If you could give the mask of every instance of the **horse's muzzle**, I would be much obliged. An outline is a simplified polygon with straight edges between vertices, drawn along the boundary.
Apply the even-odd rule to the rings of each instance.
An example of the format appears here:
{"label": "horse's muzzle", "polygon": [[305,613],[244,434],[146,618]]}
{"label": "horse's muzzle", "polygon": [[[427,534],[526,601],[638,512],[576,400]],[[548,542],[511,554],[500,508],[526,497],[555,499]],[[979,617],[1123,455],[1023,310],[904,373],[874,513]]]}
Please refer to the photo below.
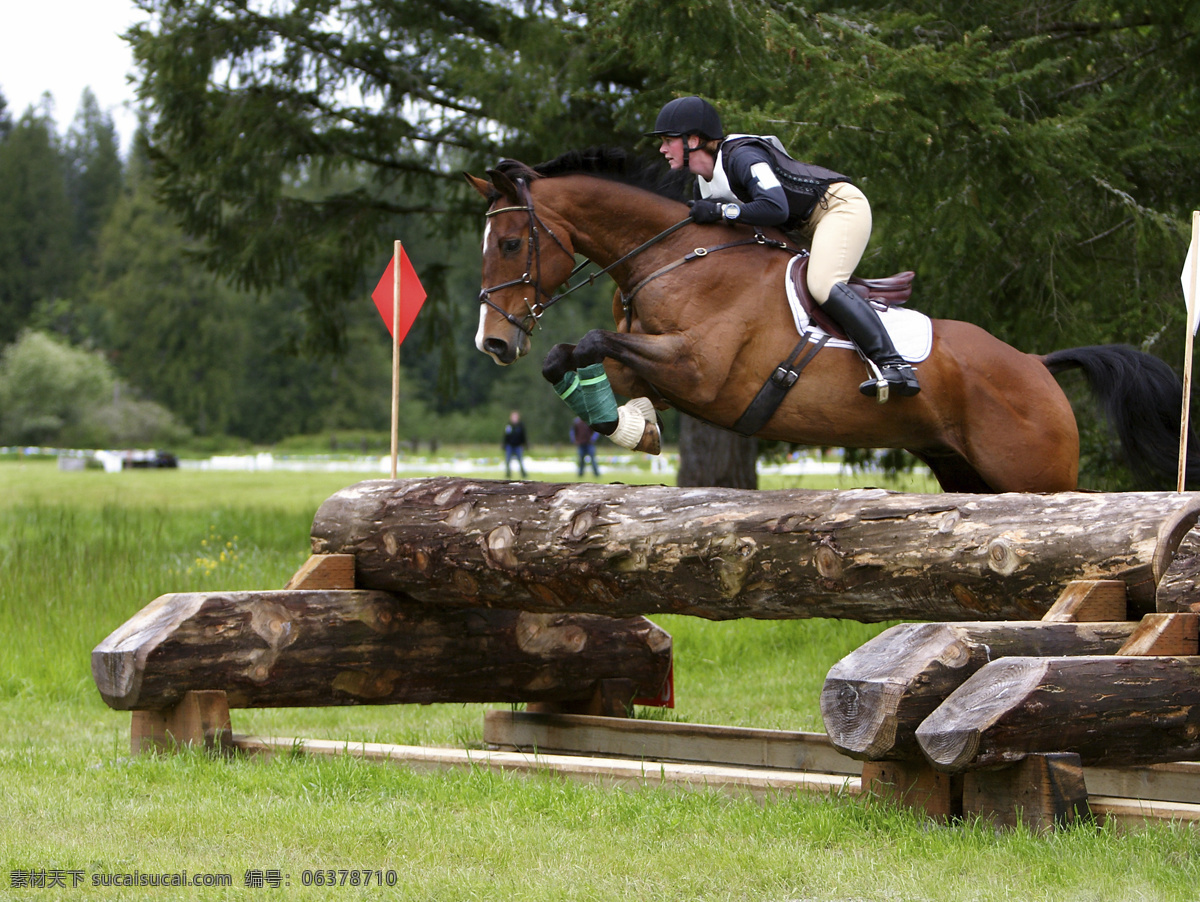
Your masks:
{"label": "horse's muzzle", "polygon": [[491,357],[499,365],[506,366],[511,364],[529,352],[530,346],[530,340],[528,335],[519,331],[513,342],[494,335],[483,336],[477,345],[479,350]]}
{"label": "horse's muzzle", "polygon": [[483,342],[481,350],[490,356],[500,365],[508,365],[514,362],[518,355],[515,348],[511,343],[495,337],[488,337]]}

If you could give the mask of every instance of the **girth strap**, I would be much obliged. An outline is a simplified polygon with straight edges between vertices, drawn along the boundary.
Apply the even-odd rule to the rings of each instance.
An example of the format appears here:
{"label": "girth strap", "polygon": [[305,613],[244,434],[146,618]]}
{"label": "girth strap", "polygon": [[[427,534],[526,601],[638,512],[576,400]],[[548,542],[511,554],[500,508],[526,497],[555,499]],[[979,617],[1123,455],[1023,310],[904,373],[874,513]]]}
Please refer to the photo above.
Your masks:
{"label": "girth strap", "polygon": [[752,436],[762,429],[781,404],[788,392],[798,379],[802,371],[831,337],[827,334],[822,334],[804,356],[796,362],[813,335],[812,331],[806,331],[801,337],[799,342],[785,360],[780,363],[768,378],[754,399],[732,428],[741,435]]}

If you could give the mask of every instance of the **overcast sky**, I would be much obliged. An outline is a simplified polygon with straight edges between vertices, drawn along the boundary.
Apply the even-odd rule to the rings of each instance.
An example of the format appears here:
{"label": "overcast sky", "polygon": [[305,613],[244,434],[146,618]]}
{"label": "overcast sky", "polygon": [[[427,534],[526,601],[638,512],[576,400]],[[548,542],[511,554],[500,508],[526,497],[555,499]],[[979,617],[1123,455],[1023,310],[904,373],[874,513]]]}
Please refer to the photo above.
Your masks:
{"label": "overcast sky", "polygon": [[64,133],[75,116],[83,89],[90,87],[101,109],[111,114],[120,137],[122,154],[127,150],[137,122],[133,109],[134,91],[125,79],[133,70],[131,54],[119,35],[143,17],[130,0],[0,0],[0,92],[7,101],[10,114],[15,121],[47,91],[52,95],[59,134]]}

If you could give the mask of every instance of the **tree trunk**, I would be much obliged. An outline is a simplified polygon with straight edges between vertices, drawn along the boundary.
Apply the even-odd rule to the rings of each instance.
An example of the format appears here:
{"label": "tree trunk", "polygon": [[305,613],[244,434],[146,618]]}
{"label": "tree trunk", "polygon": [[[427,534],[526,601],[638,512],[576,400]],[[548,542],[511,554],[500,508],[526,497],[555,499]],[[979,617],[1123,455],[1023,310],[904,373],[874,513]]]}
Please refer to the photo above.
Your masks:
{"label": "tree trunk", "polygon": [[829,672],[819,700],[827,734],[836,748],[849,756],[867,760],[924,760],[915,734],[918,726],[958,687],[992,659],[1016,655],[1031,656],[1099,655],[1116,653],[1135,630],[1137,623],[1054,623],[1027,621],[1006,623],[904,624],[891,628],[840,660]]}
{"label": "tree trunk", "polygon": [[1107,578],[1125,581],[1131,618],[1153,610],[1155,585],[1181,536],[1196,519],[1200,497],[1163,493],[1019,495],[905,495],[876,490],[820,491],[755,491],[585,484],[509,483],[443,478],[363,482],[334,494],[315,514],[313,552],[354,554],[358,587],[406,592],[430,604],[602,613],[614,617],[656,612],[688,614],[712,619],[838,617],[871,622],[893,619],[954,621],[1039,619],[1070,580]]}
{"label": "tree trunk", "polygon": [[1089,656],[1085,657],[1012,657],[990,663],[972,676],[923,722],[915,733],[922,749],[936,768],[952,772],[1012,764],[1033,753],[1078,752],[1085,766],[1135,766],[1194,759],[1200,754],[1200,657]]}
{"label": "tree trunk", "polygon": [[638,694],[656,695],[665,682],[671,661],[671,636],[643,618],[616,620],[601,616],[548,614],[465,608],[431,608],[386,592],[354,590],[288,590],[278,591],[168,594],[154,601],[98,645],[92,655],[92,673],[103,700],[116,709],[163,709],[177,704],[187,690],[225,690],[230,707],[332,706],[361,704],[571,701],[591,699],[600,680],[633,680]]}
{"label": "tree trunk", "polygon": [[681,487],[722,487],[748,489],[757,489],[757,439],[713,426],[681,413],[679,417],[679,445],[680,461],[676,484]]}

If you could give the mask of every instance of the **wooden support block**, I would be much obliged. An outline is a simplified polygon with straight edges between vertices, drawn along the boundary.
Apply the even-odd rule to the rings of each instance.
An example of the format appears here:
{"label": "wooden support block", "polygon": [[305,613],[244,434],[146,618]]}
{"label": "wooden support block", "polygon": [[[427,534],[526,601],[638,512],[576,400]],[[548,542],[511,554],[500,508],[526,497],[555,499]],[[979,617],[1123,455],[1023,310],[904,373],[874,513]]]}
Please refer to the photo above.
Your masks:
{"label": "wooden support block", "polygon": [[1012,827],[1022,823],[1034,830],[1045,830],[1071,823],[1080,818],[1091,817],[1080,755],[1072,753],[1033,754],[1008,768],[968,772],[963,779],[963,809],[965,814],[974,814],[992,820],[999,825]]}
{"label": "wooden support block", "polygon": [[209,752],[227,752],[233,748],[230,713],[225,691],[216,690],[198,690],[185,693],[179,703],[171,708],[159,710],[137,710],[132,713],[131,736],[131,752],[135,755],[145,752],[172,752],[185,745],[201,745]]}
{"label": "wooden support block", "polygon": [[1157,656],[1194,655],[1200,654],[1200,614],[1186,613],[1151,613],[1144,616],[1133,633],[1118,651],[1118,655]]}
{"label": "wooden support block", "polygon": [[1127,619],[1127,590],[1124,580],[1095,579],[1097,580],[1072,580],[1063,590],[1049,611],[1041,619],[1048,622],[1088,622],[1123,621]]}
{"label": "wooden support block", "polygon": [[633,680],[617,678],[599,680],[595,691],[590,699],[528,703],[526,707],[530,713],[555,714],[567,714],[629,718],[633,709],[633,699],[637,693],[637,687]]}
{"label": "wooden support block", "polygon": [[963,779],[961,775],[939,772],[926,764],[904,761],[869,761],[863,763],[862,790],[893,801],[905,807],[923,812],[931,817],[943,820],[963,816]]}
{"label": "wooden support block", "polygon": [[291,578],[284,589],[320,590],[325,589],[355,589],[355,556],[351,554],[313,554]]}

